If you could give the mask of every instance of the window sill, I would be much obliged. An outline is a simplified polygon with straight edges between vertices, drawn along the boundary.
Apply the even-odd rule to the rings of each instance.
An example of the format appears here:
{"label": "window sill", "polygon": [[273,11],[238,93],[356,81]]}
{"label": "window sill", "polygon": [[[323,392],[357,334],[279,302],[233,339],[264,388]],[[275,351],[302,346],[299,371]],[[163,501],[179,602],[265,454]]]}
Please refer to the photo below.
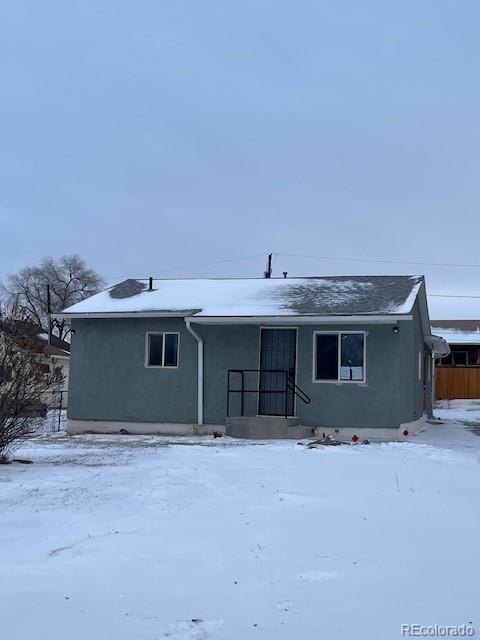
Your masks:
{"label": "window sill", "polygon": [[179,368],[178,366],[172,366],[152,365],[144,365],[144,368],[147,369],[160,369],[171,370],[175,370]]}
{"label": "window sill", "polygon": [[338,386],[343,385],[350,385],[367,386],[367,382],[364,380],[360,381],[350,380],[313,380],[312,382],[315,384],[333,384]]}

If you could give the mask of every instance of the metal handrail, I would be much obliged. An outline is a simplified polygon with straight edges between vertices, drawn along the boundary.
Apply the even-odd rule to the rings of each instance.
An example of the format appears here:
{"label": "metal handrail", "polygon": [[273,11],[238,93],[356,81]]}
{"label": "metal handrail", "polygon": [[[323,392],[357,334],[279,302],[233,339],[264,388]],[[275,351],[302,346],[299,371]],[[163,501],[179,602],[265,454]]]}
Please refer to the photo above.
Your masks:
{"label": "metal handrail", "polygon": [[[265,394],[284,394],[284,417],[288,419],[288,391],[293,392],[293,394],[306,404],[310,404],[311,399],[295,382],[287,370],[283,369],[229,369],[227,376],[227,417],[230,417],[230,394],[234,393],[241,394],[240,399],[240,411],[242,418],[244,415],[244,396],[249,393],[253,393],[259,396]],[[284,375],[284,385],[283,389],[260,389],[260,385],[255,389],[245,389],[245,373],[255,373],[259,374],[258,379],[260,381],[260,375],[266,373],[279,373]],[[231,374],[240,374],[241,378],[241,384],[240,389],[231,389]]]}
{"label": "metal handrail", "polygon": [[311,403],[311,399],[294,381],[290,375],[288,375],[288,381],[291,389],[294,393],[296,397],[297,397],[303,402],[306,404],[310,404]]}

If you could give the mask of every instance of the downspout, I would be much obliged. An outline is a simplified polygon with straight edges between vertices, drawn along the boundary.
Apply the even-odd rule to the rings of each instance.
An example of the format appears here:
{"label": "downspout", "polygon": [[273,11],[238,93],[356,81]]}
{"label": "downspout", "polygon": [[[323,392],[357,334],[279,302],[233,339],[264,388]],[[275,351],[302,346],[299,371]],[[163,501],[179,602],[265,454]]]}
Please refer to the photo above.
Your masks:
{"label": "downspout", "polygon": [[195,331],[191,326],[191,320],[185,317],[186,328],[197,341],[198,354],[197,363],[197,423],[199,427],[203,425],[204,402],[203,394],[203,367],[204,345],[203,338],[198,334]]}
{"label": "downspout", "polygon": [[435,354],[432,348],[431,363],[431,404],[432,412],[431,410],[432,416],[431,415],[432,419],[434,416],[434,412],[433,410],[435,402],[435,396],[436,392],[435,383],[435,376],[436,372],[435,361]]}

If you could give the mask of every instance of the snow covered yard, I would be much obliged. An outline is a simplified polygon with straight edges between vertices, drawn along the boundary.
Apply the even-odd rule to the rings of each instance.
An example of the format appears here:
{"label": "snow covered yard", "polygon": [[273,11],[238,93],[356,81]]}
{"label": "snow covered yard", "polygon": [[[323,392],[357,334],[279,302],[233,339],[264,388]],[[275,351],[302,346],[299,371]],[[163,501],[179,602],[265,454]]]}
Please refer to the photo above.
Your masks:
{"label": "snow covered yard", "polygon": [[[16,455],[35,461],[32,465],[14,464],[0,467],[0,603],[2,636],[11,640],[83,640],[87,639],[146,640],[168,638],[176,640],[321,639],[344,638],[349,640],[401,638],[400,624],[472,624],[480,634],[478,583],[480,572],[480,437],[468,426],[451,422],[448,408],[440,410],[445,424],[433,425],[410,442],[361,446],[325,447],[311,450],[291,442],[260,444],[204,438],[173,444],[161,437],[107,436],[42,436],[23,447]],[[469,411],[470,423],[480,420],[480,408]]]}

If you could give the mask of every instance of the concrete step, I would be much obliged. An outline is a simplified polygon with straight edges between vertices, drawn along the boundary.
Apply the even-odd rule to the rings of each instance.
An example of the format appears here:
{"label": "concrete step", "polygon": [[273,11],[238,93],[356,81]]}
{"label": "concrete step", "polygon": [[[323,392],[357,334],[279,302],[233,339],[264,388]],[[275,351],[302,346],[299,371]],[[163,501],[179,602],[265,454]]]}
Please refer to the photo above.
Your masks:
{"label": "concrete step", "polygon": [[275,416],[258,416],[254,417],[232,417],[226,419],[226,435],[238,438],[261,439],[294,439],[307,438],[311,436],[311,432],[310,428],[300,426],[298,419],[291,417],[287,418]]}

